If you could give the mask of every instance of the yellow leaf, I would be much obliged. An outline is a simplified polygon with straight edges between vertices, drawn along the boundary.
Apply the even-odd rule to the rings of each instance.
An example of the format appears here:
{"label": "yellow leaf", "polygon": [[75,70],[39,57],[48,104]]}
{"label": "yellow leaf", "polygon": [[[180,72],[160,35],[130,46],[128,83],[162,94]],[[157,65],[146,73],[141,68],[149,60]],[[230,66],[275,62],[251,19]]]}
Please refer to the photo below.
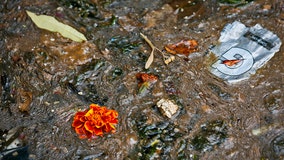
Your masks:
{"label": "yellow leaf", "polygon": [[145,65],[145,69],[148,69],[152,63],[154,59],[154,51],[153,49]]}
{"label": "yellow leaf", "polygon": [[139,88],[138,93],[140,94],[144,92],[150,87],[150,83],[149,82],[146,82],[142,83],[142,84]]}
{"label": "yellow leaf", "polygon": [[29,11],[26,11],[28,15],[36,25],[38,27],[52,32],[56,32],[60,33],[63,37],[68,38],[74,41],[80,42],[85,41],[87,41],[86,37],[75,29],[69,26],[58,21],[53,17],[44,15],[41,15],[37,16],[36,14]]}
{"label": "yellow leaf", "polygon": [[154,59],[154,51],[156,47],[152,44],[152,43],[144,34],[140,33],[140,34],[144,39],[150,46],[152,50],[150,55],[145,65],[145,69],[148,69],[152,63]]}

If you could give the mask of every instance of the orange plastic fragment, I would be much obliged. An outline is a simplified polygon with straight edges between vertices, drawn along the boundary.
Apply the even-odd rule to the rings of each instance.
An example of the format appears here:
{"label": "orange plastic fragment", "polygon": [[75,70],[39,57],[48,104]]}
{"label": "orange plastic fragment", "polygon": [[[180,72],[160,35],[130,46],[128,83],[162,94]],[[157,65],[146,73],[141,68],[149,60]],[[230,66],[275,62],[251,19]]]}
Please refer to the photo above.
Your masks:
{"label": "orange plastic fragment", "polygon": [[231,66],[235,65],[241,61],[241,59],[236,59],[232,60],[226,60],[222,61],[222,64],[226,64],[227,66]]}
{"label": "orange plastic fragment", "polygon": [[198,51],[198,44],[196,40],[183,40],[175,44],[169,44],[165,46],[166,51],[167,51],[172,54],[181,54],[187,56],[191,53]]}
{"label": "orange plastic fragment", "polygon": [[73,128],[74,126],[75,131],[79,136],[80,139],[90,138],[94,138],[97,136],[103,136],[104,131],[105,132],[110,132],[114,133],[116,129],[114,125],[118,123],[118,112],[114,110],[109,110],[105,107],[99,107],[101,106],[95,104],[91,104],[89,110],[81,111],[77,112],[75,115],[72,125]]}

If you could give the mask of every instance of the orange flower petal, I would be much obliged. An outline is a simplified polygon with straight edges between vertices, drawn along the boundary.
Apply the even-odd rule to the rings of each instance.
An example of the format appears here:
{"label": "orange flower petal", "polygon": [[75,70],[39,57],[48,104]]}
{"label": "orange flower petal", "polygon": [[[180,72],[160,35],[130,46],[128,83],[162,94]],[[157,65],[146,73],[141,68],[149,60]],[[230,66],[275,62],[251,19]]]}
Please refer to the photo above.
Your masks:
{"label": "orange flower petal", "polygon": [[113,124],[117,124],[118,122],[118,120],[116,119],[111,119],[113,120],[109,120],[109,123]]}
{"label": "orange flower petal", "polygon": [[94,111],[95,110],[91,109],[87,112],[86,111],[85,117],[89,117],[87,118],[92,117],[93,114],[94,116]]}
{"label": "orange flower petal", "polygon": [[105,125],[104,128],[104,129],[106,132],[115,131],[115,129],[114,125],[113,125],[110,123],[109,123]]}
{"label": "orange flower petal", "polygon": [[89,138],[85,135],[79,135],[80,140],[81,139],[84,139]]}
{"label": "orange flower petal", "polygon": [[91,138],[93,134],[92,133],[88,131],[83,127],[83,132],[85,133],[81,135],[85,135],[87,138]]}
{"label": "orange flower petal", "polygon": [[75,128],[75,132],[80,135],[85,134],[83,130],[83,127],[77,127],[79,128]]}
{"label": "orange flower petal", "polygon": [[88,132],[93,133],[94,127],[93,127],[91,122],[90,121],[86,121],[84,125],[85,128]]}
{"label": "orange flower petal", "polygon": [[101,121],[96,121],[95,127],[98,128],[99,128],[103,127],[105,123],[104,123]]}
{"label": "orange flower petal", "polygon": [[100,110],[100,106],[99,106],[95,104],[91,104],[90,107],[90,109],[93,109],[95,111]]}
{"label": "orange flower petal", "polygon": [[84,124],[79,120],[75,119],[72,124],[72,127],[78,128],[82,126]]}
{"label": "orange flower petal", "polygon": [[93,130],[96,136],[97,135],[98,136],[102,136],[103,134],[103,132],[102,128],[94,128],[94,130]]}
{"label": "orange flower petal", "polygon": [[84,116],[85,114],[85,112],[82,112],[80,111],[75,114],[75,118],[79,118],[78,119]]}

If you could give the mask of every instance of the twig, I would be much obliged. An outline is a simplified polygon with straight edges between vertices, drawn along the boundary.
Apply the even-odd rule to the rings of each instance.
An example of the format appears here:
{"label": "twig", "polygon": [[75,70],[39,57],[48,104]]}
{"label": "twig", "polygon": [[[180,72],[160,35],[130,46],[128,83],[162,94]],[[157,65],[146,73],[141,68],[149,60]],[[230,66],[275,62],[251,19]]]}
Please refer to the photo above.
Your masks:
{"label": "twig", "polygon": [[140,33],[141,37],[144,38],[145,41],[149,44],[153,51],[156,47],[152,44],[152,42],[146,37],[148,36],[143,35],[145,34]]}
{"label": "twig", "polygon": [[144,34],[140,33],[140,34],[144,39],[150,46],[152,50],[150,55],[145,65],[145,69],[148,69],[152,63],[154,59],[154,51],[156,47],[152,44],[152,43]]}
{"label": "twig", "polygon": [[166,65],[173,61],[175,58],[175,57],[171,55],[172,56],[168,56],[163,53],[165,52],[163,52],[159,49],[153,45],[153,44],[144,34],[140,33],[141,37],[148,43],[152,50],[150,55],[145,65],[145,69],[148,69],[152,63],[154,59],[154,51],[156,50],[162,54],[163,58],[163,60]]}

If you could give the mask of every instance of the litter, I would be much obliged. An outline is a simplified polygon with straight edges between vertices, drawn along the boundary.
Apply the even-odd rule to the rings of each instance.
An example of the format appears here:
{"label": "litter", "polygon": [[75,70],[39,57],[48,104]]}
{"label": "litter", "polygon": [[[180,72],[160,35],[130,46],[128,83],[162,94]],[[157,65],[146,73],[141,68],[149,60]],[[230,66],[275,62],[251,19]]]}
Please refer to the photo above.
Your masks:
{"label": "litter", "polygon": [[247,27],[240,22],[236,21],[232,23],[227,25],[226,25],[221,33],[219,40],[220,44],[217,45],[211,49],[211,53],[212,53],[218,58],[213,63],[210,68],[211,73],[231,83],[239,82],[250,77],[250,75],[255,74],[256,70],[263,66],[266,62],[270,60],[279,49],[282,43],[278,36],[270,31],[262,27],[258,24],[252,27]]}

